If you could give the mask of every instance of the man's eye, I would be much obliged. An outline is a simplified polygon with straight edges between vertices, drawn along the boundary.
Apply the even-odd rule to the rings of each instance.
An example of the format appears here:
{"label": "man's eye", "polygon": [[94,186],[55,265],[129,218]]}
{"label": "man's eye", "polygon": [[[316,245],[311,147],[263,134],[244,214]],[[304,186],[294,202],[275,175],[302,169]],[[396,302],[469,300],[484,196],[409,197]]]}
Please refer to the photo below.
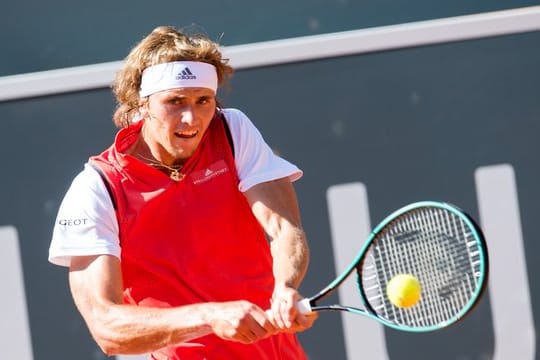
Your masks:
{"label": "man's eye", "polygon": [[169,103],[174,105],[181,104],[183,103],[182,99],[177,98],[173,98],[168,101]]}

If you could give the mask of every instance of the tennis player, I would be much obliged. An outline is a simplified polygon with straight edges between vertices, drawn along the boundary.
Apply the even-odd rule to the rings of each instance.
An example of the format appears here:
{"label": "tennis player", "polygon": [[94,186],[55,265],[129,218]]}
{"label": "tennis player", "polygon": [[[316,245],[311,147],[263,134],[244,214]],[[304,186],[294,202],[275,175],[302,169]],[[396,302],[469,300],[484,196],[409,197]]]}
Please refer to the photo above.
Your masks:
{"label": "tennis player", "polygon": [[76,305],[99,347],[108,355],[149,353],[151,359],[306,359],[295,333],[311,327],[316,317],[299,314],[294,305],[301,297],[297,290],[308,267],[309,252],[292,183],[303,175],[296,166],[274,154],[245,114],[235,109],[223,109],[218,106],[216,92],[232,74],[232,69],[222,57],[218,44],[199,34],[184,34],[171,27],[158,27],[131,50],[112,86],[118,102],[113,122],[120,128],[113,145],[88,161],[67,192],[59,210],[49,251],[49,262],[69,267],[69,285]]}

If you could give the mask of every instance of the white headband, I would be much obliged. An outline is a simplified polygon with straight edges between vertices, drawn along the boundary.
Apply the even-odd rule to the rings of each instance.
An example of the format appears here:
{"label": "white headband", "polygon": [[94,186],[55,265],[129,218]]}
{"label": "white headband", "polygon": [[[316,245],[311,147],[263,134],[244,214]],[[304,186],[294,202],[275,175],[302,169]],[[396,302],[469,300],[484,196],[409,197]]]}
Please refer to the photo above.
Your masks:
{"label": "white headband", "polygon": [[175,61],[151,66],[145,69],[142,74],[140,91],[139,92],[140,97],[145,97],[160,91],[177,88],[190,87],[200,87],[212,89],[216,93],[218,84],[216,68],[209,63],[193,61]]}

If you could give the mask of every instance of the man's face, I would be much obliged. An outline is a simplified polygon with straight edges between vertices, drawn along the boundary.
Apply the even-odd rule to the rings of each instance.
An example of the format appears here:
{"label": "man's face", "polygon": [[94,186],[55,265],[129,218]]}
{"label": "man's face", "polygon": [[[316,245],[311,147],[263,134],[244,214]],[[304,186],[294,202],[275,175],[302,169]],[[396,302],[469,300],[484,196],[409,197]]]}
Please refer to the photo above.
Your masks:
{"label": "man's face", "polygon": [[196,150],[214,115],[216,108],[216,100],[214,91],[207,88],[181,88],[158,92],[149,96],[146,104],[140,108],[145,121],[143,135],[145,140],[158,160],[166,164],[183,164]]}

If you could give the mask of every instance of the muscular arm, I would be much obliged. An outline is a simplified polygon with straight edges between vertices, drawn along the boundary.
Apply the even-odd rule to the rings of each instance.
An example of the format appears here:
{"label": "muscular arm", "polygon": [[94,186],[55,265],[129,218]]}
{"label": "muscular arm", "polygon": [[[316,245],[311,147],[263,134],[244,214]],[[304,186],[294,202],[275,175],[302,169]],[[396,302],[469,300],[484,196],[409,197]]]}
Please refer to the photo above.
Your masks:
{"label": "muscular arm", "polygon": [[276,286],[283,285],[289,287],[297,288],[305,275],[309,259],[309,252],[304,232],[301,225],[300,214],[294,189],[288,177],[259,184],[246,192],[246,196],[252,208],[254,214],[270,238],[273,261],[273,269]]}
{"label": "muscular arm", "polygon": [[69,279],[71,289],[76,305],[86,322],[92,335],[102,350],[107,354],[133,354],[150,352],[169,345],[177,344],[212,333],[225,339],[249,343],[271,334],[275,330],[266,317],[265,312],[248,302],[208,303],[195,304],[174,308],[153,308],[122,304],[122,285],[120,263],[116,257],[105,255],[86,257],[74,257],[70,268]]}
{"label": "muscular arm", "polygon": [[[305,275],[309,260],[309,251],[305,235],[301,223],[300,214],[295,191],[288,177],[259,184],[246,192],[246,196],[252,208],[254,214],[270,238],[270,243],[273,260],[273,272],[275,280],[275,286],[272,301],[272,310],[280,328],[291,328],[297,316],[294,305],[299,298],[297,289]],[[311,326],[304,321],[304,325]]]}

